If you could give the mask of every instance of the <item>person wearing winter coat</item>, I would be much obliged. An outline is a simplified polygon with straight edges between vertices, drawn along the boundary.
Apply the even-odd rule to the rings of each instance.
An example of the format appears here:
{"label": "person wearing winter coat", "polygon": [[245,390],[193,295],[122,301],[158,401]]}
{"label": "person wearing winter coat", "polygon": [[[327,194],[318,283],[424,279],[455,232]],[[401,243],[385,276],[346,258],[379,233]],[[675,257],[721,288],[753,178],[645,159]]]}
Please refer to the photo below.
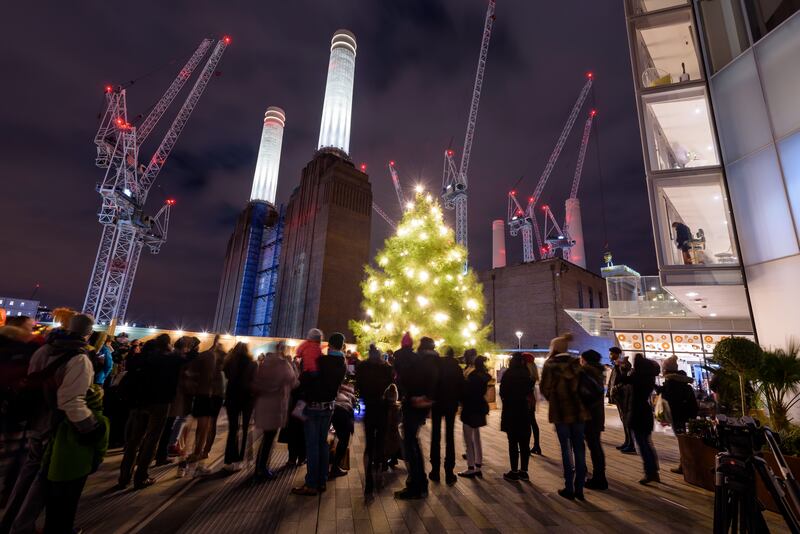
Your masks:
{"label": "person wearing winter coat", "polygon": [[489,406],[485,396],[491,378],[486,368],[486,357],[478,356],[472,360],[473,371],[467,376],[462,397],[462,403],[461,418],[467,458],[468,469],[458,473],[458,476],[469,478],[482,477],[481,469],[482,465],[482,446],[480,432],[480,428],[487,425],[486,417],[489,412]]}
{"label": "person wearing winter coat", "polygon": [[[585,441],[590,452],[592,463],[592,476],[585,482],[585,488],[596,490],[604,490],[608,488],[608,484],[605,472],[605,457],[600,438],[604,430],[605,410],[603,397],[601,396],[595,402],[586,407],[590,417],[585,423]],[[601,363],[601,356],[597,351],[587,350],[581,354],[580,361],[582,370],[598,384],[602,385],[604,381],[605,369]]]}
{"label": "person wearing winter coat", "polygon": [[327,439],[337,394],[346,374],[346,366],[344,352],[345,339],[342,333],[334,333],[329,337],[327,355],[320,356],[317,360],[317,372],[302,372],[300,378],[301,386],[306,404],[303,410],[307,460],[307,470],[304,485],[292,489],[293,494],[304,496],[315,496],[326,489],[329,461],[329,451]]}
{"label": "person wearing winter coat", "polygon": [[533,445],[531,449],[531,454],[543,455],[540,444],[540,431],[536,416],[536,411],[537,401],[535,387],[540,379],[537,365],[533,354],[526,352],[522,354],[525,359],[526,365],[531,375],[534,385],[534,392],[531,397],[530,410],[530,421],[533,440]]}
{"label": "person wearing winter coat", "polygon": [[296,348],[296,357],[300,364],[301,372],[317,372],[317,360],[322,355],[321,346],[321,342],[323,335],[322,331],[313,327],[309,331],[306,339]]}
{"label": "person wearing winter coat", "polygon": [[543,366],[540,390],[549,403],[548,412],[549,421],[554,424],[561,450],[565,487],[557,493],[567,499],[585,500],[583,490],[586,477],[585,448],[584,439],[585,423],[589,418],[589,414],[578,394],[578,389],[581,372],[580,360],[567,353],[568,345],[573,337],[568,333],[551,340],[549,355]]}
{"label": "person wearing winter coat", "polygon": [[103,386],[114,368],[113,351],[111,346],[112,340],[105,332],[97,332],[98,336],[95,346],[90,339],[90,343],[95,349],[95,367],[94,383]]}
{"label": "person wearing winter coat", "polygon": [[130,357],[123,385],[131,406],[126,426],[124,451],[121,463],[117,489],[123,489],[133,480],[135,489],[141,489],[155,484],[155,479],[149,477],[149,467],[157,452],[157,447],[164,431],[170,404],[175,395],[181,370],[198,353],[190,351],[192,347],[200,341],[196,338],[185,337],[178,340],[175,345],[175,352],[170,349],[168,336],[164,335],[145,343],[141,354]]}
{"label": "person wearing winter coat", "polygon": [[334,409],[331,422],[336,438],[336,446],[330,471],[329,478],[335,478],[347,475],[348,471],[342,468],[343,462],[348,453],[351,435],[354,433],[355,427],[354,407],[357,401],[354,387],[345,381],[339,388],[334,405]]}
{"label": "person wearing winter coat", "polygon": [[[239,470],[244,459],[254,400],[251,387],[256,369],[256,364],[252,358],[246,343],[238,342],[225,357],[223,365],[223,371],[227,381],[225,389],[225,406],[228,418],[228,430],[224,460],[225,467],[229,470]],[[241,442],[239,438],[239,429],[241,429]]]}
{"label": "person wearing winter coat", "polygon": [[294,367],[283,355],[285,351],[284,345],[281,341],[273,351],[266,354],[263,362],[256,369],[252,384],[252,390],[255,397],[254,410],[255,415],[254,420],[256,428],[262,430],[262,440],[257,457],[255,469],[255,479],[260,480],[268,480],[274,478],[274,474],[269,468],[269,459],[274,440],[278,430],[286,426],[289,416],[289,403],[291,391],[299,385],[298,375]]}
{"label": "person wearing winter coat", "polygon": [[384,394],[389,386],[393,381],[392,368],[381,359],[380,351],[373,345],[369,345],[369,358],[360,364],[356,369],[355,379],[357,388],[364,401],[365,411],[363,419],[365,436],[364,460],[365,486],[364,492],[366,496],[371,495],[374,489],[374,472],[382,462],[387,425],[387,405],[384,399]]}
{"label": "person wearing winter coat", "polygon": [[403,399],[402,407],[403,421],[403,441],[405,458],[408,465],[408,476],[405,489],[395,492],[395,499],[408,500],[424,498],[428,492],[428,480],[425,474],[424,460],[418,437],[419,428],[423,425],[433,403],[436,393],[438,367],[437,363],[439,356],[435,349],[434,340],[428,337],[422,337],[416,353],[406,350],[405,339],[411,340],[410,336],[407,332],[403,339],[403,348],[395,353],[398,382]]}
{"label": "person wearing winter coat", "polygon": [[455,358],[453,348],[447,348],[445,356],[436,360],[438,379],[435,392],[434,402],[431,412],[431,435],[430,454],[431,470],[428,476],[431,481],[436,482],[440,480],[441,451],[440,447],[441,439],[441,425],[443,418],[445,423],[445,457],[444,464],[445,480],[448,485],[452,485],[458,480],[454,472],[455,464],[455,456],[454,429],[456,413],[463,393],[464,379],[463,371]]}
{"label": "person wearing winter coat", "polygon": [[643,354],[637,353],[634,357],[633,368],[630,374],[621,378],[624,383],[631,386],[631,405],[628,413],[627,424],[631,430],[643,462],[644,476],[639,482],[643,485],[653,482],[660,482],[658,458],[652,443],[651,436],[654,425],[654,419],[651,396],[655,388],[655,381],[660,371],[659,365],[655,362],[646,358]]}
{"label": "person wearing winter coat", "polygon": [[[35,532],[35,522],[45,505],[47,487],[45,478],[37,476],[49,467],[44,462],[45,451],[62,421],[68,421],[84,443],[97,443],[108,430],[87,405],[86,395],[95,374],[89,357],[87,341],[92,332],[93,318],[84,314],[75,314],[70,318],[66,329],[55,329],[49,334],[45,344],[36,351],[31,358],[27,376],[50,369],[52,374],[43,392],[42,402],[38,410],[28,421],[28,454],[21,468],[0,526],[0,532]],[[63,498],[77,501],[83,488],[75,486],[68,489]]]}
{"label": "person wearing winter coat", "polygon": [[96,472],[102,462],[108,447],[110,428],[109,420],[103,414],[103,388],[98,384],[92,384],[86,394],[86,405],[103,429],[91,442],[83,439],[73,425],[63,420],[59,425],[45,455],[44,464],[48,466],[46,472],[47,481],[46,485],[44,533],[52,533],[73,532],[73,526],[81,494],[89,474]]}
{"label": "person wearing winter coat", "polygon": [[623,357],[621,349],[617,347],[611,347],[609,350],[609,357],[612,364],[612,368],[608,382],[607,393],[609,404],[616,405],[623,428],[624,434],[624,442],[615,448],[626,454],[635,454],[636,450],[634,440],[631,431],[627,424],[627,415],[630,409],[630,387],[623,383],[621,378],[629,374],[631,370],[631,365],[628,361],[627,357]]}
{"label": "person wearing winter coat", "polygon": [[530,422],[530,399],[533,392],[533,381],[522,354],[517,353],[511,357],[508,368],[502,376],[499,393],[502,400],[501,425],[501,430],[507,434],[510,464],[511,470],[503,475],[506,480],[513,481],[519,480],[528,481],[529,448],[531,431]]}
{"label": "person wearing winter coat", "polygon": [[396,466],[401,455],[402,439],[399,428],[402,418],[401,406],[399,400],[399,393],[396,384],[392,383],[387,388],[384,394],[384,399],[386,407],[386,429],[383,452],[383,457],[386,459],[385,464],[386,468]]}
{"label": "person wearing winter coat", "polygon": [[[686,373],[678,368],[677,356],[673,355],[662,361],[662,372],[664,379],[663,385],[656,388],[668,405],[670,410],[671,424],[675,434],[681,434],[686,432],[686,425],[688,421],[697,417],[698,411],[698,406],[693,387],[691,385],[693,381]],[[678,467],[670,470],[678,474],[683,474],[682,465],[680,462]]]}

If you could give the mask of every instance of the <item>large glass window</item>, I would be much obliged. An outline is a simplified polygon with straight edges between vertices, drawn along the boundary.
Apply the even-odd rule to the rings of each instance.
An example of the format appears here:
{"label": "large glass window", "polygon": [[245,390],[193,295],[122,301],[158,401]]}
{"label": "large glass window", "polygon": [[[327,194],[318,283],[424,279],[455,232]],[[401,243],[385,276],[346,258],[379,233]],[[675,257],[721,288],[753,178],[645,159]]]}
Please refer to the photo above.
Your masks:
{"label": "large glass window", "polygon": [[629,0],[631,15],[639,15],[651,12],[687,4],[687,0]]}
{"label": "large glass window", "polygon": [[702,86],[643,96],[645,126],[647,138],[650,167],[654,170],[663,170],[713,166],[719,163],[706,94]]}
{"label": "large glass window", "polygon": [[749,41],[746,24],[741,8],[740,0],[706,0],[699,3],[705,37],[706,46],[711,63],[712,70],[716,72],[749,47]]}
{"label": "large glass window", "polygon": [[774,147],[770,146],[758,152],[726,167],[728,180],[734,211],[737,215],[737,226],[744,264],[750,265],[767,261],[798,253],[798,244],[792,222],[785,191]]}
{"label": "large glass window", "polygon": [[791,136],[780,141],[778,145],[778,149],[781,159],[781,164],[783,168],[783,174],[791,208],[794,218],[797,233],[800,235],[800,131]]}
{"label": "large glass window", "polygon": [[796,0],[745,0],[745,4],[750,20],[750,25],[754,40],[758,40],[777,27],[800,9],[800,1]]}
{"label": "large glass window", "polygon": [[690,9],[661,13],[636,19],[634,35],[636,40],[635,50],[637,59],[637,75],[642,88],[648,88],[694,81],[702,78],[698,57],[692,18]]}
{"label": "large glass window", "polygon": [[658,179],[655,184],[659,231],[663,265],[735,265],[739,263],[738,254],[734,246],[733,234],[727,204],[719,175],[708,175],[699,177],[668,179]]}

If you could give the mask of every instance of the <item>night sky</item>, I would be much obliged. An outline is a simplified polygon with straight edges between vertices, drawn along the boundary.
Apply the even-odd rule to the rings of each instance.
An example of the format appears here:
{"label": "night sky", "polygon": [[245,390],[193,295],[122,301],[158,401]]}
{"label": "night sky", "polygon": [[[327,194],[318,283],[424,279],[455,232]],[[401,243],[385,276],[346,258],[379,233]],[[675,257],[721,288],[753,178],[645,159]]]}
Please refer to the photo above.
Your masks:
{"label": "night sky", "polygon": [[[451,141],[460,153],[471,94],[486,4],[484,0],[293,0],[289,2],[97,2],[11,3],[3,6],[5,52],[0,59],[3,81],[0,85],[0,214],[0,295],[28,298],[37,282],[42,285],[37,295],[46,305],[81,307],[101,231],[96,216],[101,200],[94,187],[103,172],[94,166],[95,148],[92,141],[103,104],[103,86],[137,80],[127,91],[130,117],[148,111],[204,36],[234,38],[220,64],[221,76],[212,79],[150,195],[148,207],[154,212],[167,197],[176,197],[167,243],[157,257],[143,253],[129,308],[128,321],[169,327],[202,328],[212,323],[227,238],[249,197],[264,109],[275,104],[287,112],[277,201],[285,203],[316,148],[331,36],[338,27],[353,30],[358,40],[351,148],[354,163],[367,163],[375,200],[392,216],[400,214],[385,162],[395,159],[406,189],[419,180],[435,192],[440,189],[443,151]],[[470,168],[469,240],[471,265],[481,270],[491,266],[491,219],[506,218],[507,193],[521,175],[520,196],[530,195],[589,69],[596,74],[594,97],[598,113],[580,190],[589,269],[599,272],[606,232],[616,262],[630,265],[646,275],[656,270],[623,11],[622,0],[499,0]],[[543,196],[561,220],[570,187],[586,109],[581,115]],[[143,148],[140,160],[148,160],[192,83],[192,79]],[[375,214],[372,225],[373,251],[388,235],[389,227]],[[519,262],[523,250],[519,238],[506,237],[509,263]]]}

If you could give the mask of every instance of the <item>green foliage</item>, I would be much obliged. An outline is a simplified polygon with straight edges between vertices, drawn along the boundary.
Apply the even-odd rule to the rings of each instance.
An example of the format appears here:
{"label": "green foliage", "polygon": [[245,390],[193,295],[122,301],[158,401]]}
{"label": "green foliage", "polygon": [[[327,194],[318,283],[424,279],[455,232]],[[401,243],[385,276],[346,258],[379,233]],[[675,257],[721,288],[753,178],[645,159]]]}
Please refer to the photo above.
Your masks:
{"label": "green foliage", "polygon": [[800,456],[800,426],[788,424],[787,427],[779,432],[780,440],[780,448],[784,455],[793,456]]}
{"label": "green foliage", "polygon": [[707,439],[713,434],[714,430],[712,423],[709,419],[703,418],[697,418],[687,421],[687,433],[690,435]]}
{"label": "green foliage", "polygon": [[362,306],[366,319],[361,321],[350,321],[350,328],[355,332],[359,347],[362,351],[372,342],[385,349],[399,347],[404,332],[409,331],[416,341],[422,336],[432,337],[438,346],[449,345],[458,353],[473,346],[481,352],[491,347],[487,339],[491,325],[483,326],[484,306],[482,288],[473,272],[462,273],[466,251],[455,243],[453,231],[444,224],[442,211],[437,201],[429,194],[418,192],[399,223],[396,234],[387,239],[376,257],[377,268],[366,266],[366,279],[362,284],[363,297]]}
{"label": "green foliage", "polygon": [[787,413],[800,399],[800,394],[796,391],[800,383],[800,360],[798,356],[800,352],[800,344],[795,340],[791,340],[786,349],[769,350],[764,352],[758,369],[757,376],[758,391],[764,395],[774,431],[782,431],[788,429],[790,420]]}
{"label": "green foliage", "polygon": [[738,374],[740,398],[740,405],[742,413],[747,415],[749,411],[746,392],[748,381],[756,377],[762,358],[762,349],[754,342],[746,338],[733,336],[722,340],[716,345],[712,360],[720,365],[726,371]]}

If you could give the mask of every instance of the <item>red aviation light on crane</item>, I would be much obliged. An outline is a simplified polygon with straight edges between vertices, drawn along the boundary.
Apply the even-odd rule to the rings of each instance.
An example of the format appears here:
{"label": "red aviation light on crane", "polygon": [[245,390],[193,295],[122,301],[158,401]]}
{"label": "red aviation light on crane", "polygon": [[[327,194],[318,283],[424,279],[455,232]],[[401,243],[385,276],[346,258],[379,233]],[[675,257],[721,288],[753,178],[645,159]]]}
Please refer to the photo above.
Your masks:
{"label": "red aviation light on crane", "polygon": [[448,156],[452,156],[454,155],[454,151],[450,149],[449,148],[446,152],[446,153]]}
{"label": "red aviation light on crane", "polygon": [[548,205],[544,205],[543,207],[542,205],[542,210],[545,211],[546,211],[550,208],[549,207]]}
{"label": "red aviation light on crane", "polygon": [[105,93],[110,93],[113,91],[113,87],[110,85],[106,85],[104,89]]}
{"label": "red aviation light on crane", "polygon": [[395,162],[394,160],[390,160],[389,163],[389,165],[393,167],[395,166]]}
{"label": "red aviation light on crane", "polygon": [[231,37],[227,35],[225,35],[222,40],[227,45],[229,45],[231,42]]}
{"label": "red aviation light on crane", "polygon": [[528,201],[532,203],[534,201],[534,197],[532,196],[528,198]]}
{"label": "red aviation light on crane", "polygon": [[586,77],[592,80],[594,75],[592,71],[588,71],[586,74]]}
{"label": "red aviation light on crane", "polygon": [[367,169],[367,167],[366,163],[362,163],[360,166],[360,170],[365,173]]}
{"label": "red aviation light on crane", "polygon": [[508,193],[512,196],[515,196],[516,195],[516,191],[514,190],[512,190]]}
{"label": "red aviation light on crane", "polygon": [[173,206],[176,204],[176,200],[171,198],[169,199],[167,199],[165,203],[169,206]]}
{"label": "red aviation light on crane", "polygon": [[590,113],[591,118],[592,117],[595,117],[597,113],[598,112],[594,109],[592,109]]}

